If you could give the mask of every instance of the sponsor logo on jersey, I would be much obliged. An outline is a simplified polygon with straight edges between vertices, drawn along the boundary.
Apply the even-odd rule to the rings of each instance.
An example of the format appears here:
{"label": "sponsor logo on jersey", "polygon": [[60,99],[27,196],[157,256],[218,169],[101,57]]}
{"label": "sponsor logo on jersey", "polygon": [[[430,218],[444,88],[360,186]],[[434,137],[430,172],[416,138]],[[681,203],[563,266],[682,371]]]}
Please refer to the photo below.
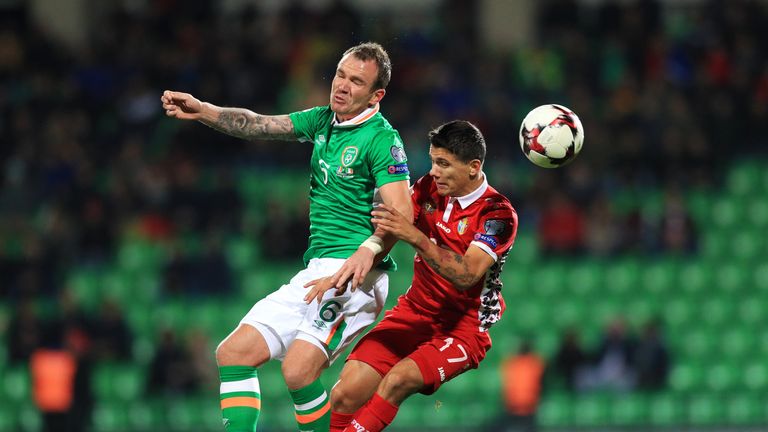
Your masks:
{"label": "sponsor logo on jersey", "polygon": [[390,153],[392,157],[396,162],[401,163],[405,162],[407,159],[407,157],[401,143],[396,139],[396,144],[390,147]]}
{"label": "sponsor logo on jersey", "polygon": [[347,168],[340,166],[339,166],[335,172],[336,176],[347,179],[350,178],[354,177],[354,170],[351,168]]}
{"label": "sponsor logo on jersey", "polygon": [[442,222],[438,221],[437,220],[436,225],[437,227],[441,228],[444,232],[449,233],[451,233],[451,229],[444,225]]}
{"label": "sponsor logo on jersey", "polygon": [[409,172],[407,164],[402,163],[404,164],[390,165],[388,166],[387,170],[389,174],[408,174]]}
{"label": "sponsor logo on jersey", "polygon": [[445,372],[443,368],[444,367],[438,367],[438,370],[440,378],[440,382],[444,382],[446,378]]}
{"label": "sponsor logo on jersey", "polygon": [[360,424],[355,420],[353,419],[350,425],[351,426],[357,431],[360,432],[370,432],[364,426]]}
{"label": "sponsor logo on jersey", "polygon": [[358,155],[359,151],[357,147],[353,146],[347,146],[342,152],[341,158],[341,162],[342,166],[347,167],[353,163],[356,159]]}
{"label": "sponsor logo on jersey", "polygon": [[495,249],[497,247],[498,243],[496,239],[492,236],[484,234],[476,233],[474,237],[474,240],[479,241],[488,245]]}
{"label": "sponsor logo on jersey", "polygon": [[492,236],[496,236],[502,234],[505,230],[505,223],[503,220],[493,219],[488,219],[484,224],[484,228],[485,234]]}
{"label": "sponsor logo on jersey", "polygon": [[462,235],[465,233],[468,226],[468,218],[464,217],[466,218],[464,218],[458,222],[457,226],[457,230],[458,234]]}

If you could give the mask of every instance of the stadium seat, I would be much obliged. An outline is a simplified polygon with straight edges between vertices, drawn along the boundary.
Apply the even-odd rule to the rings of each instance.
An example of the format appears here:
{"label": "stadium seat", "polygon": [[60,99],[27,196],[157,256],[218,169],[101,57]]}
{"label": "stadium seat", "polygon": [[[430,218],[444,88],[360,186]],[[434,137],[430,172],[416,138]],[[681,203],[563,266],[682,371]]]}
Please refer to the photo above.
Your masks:
{"label": "stadium seat", "polygon": [[92,385],[94,394],[98,400],[110,403],[114,403],[122,406],[129,401],[135,400],[143,393],[145,384],[145,372],[142,367],[131,363],[101,363],[95,367],[92,378]]}
{"label": "stadium seat", "polygon": [[631,393],[629,394],[620,394],[615,396],[611,401],[611,423],[620,426],[630,426],[644,423],[648,420],[649,412],[648,400],[645,394],[639,393]]}
{"label": "stadium seat", "polygon": [[79,304],[87,310],[92,310],[97,307],[101,299],[102,294],[101,277],[101,273],[91,269],[75,269],[70,272],[67,279],[67,285],[72,291]]}
{"label": "stadium seat", "polygon": [[729,254],[733,260],[744,263],[760,259],[764,250],[765,238],[764,236],[765,228],[755,228],[747,226],[734,231],[730,240],[729,249]]}
{"label": "stadium seat", "polygon": [[676,289],[694,295],[700,295],[710,290],[714,276],[714,268],[706,262],[702,260],[696,260],[683,263],[678,270],[675,282]]}
{"label": "stadium seat", "polygon": [[539,423],[543,428],[551,428],[567,426],[571,426],[572,422],[574,403],[573,399],[569,393],[545,393],[542,399],[537,415]]}
{"label": "stadium seat", "polygon": [[12,365],[5,369],[3,376],[0,378],[2,381],[2,395],[1,399],[19,404],[25,401],[29,401],[31,397],[31,380],[28,367],[25,365]]}
{"label": "stadium seat", "polygon": [[99,399],[95,405],[92,417],[93,427],[96,431],[103,432],[124,431],[129,423],[129,417],[128,412],[124,403],[117,401],[107,401]]}
{"label": "stadium seat", "polygon": [[641,266],[640,273],[640,284],[641,292],[648,295],[657,296],[664,296],[673,291],[674,286],[676,282],[676,275],[679,271],[679,266],[677,262],[669,258],[658,261],[650,261]]}
{"label": "stadium seat", "polygon": [[764,398],[765,392],[751,392],[747,393],[739,392],[727,395],[725,402],[725,417],[727,424],[735,426],[742,425],[746,426],[765,425],[768,420],[768,415],[766,411],[766,401]]}
{"label": "stadium seat", "polygon": [[17,407],[13,404],[9,403],[6,401],[0,399],[0,431],[14,431],[19,430],[17,423]]}
{"label": "stadium seat", "polygon": [[735,164],[727,171],[726,180],[726,188],[729,193],[738,196],[744,196],[759,195],[762,191],[761,177],[763,168],[760,164],[752,161],[743,161]]}
{"label": "stadium seat", "polygon": [[669,385],[670,389],[676,392],[690,392],[701,389],[703,385],[704,375],[704,371],[702,365],[689,358],[682,360],[673,366],[669,380]]}
{"label": "stadium seat", "polygon": [[259,252],[255,241],[249,237],[237,237],[227,241],[225,248],[228,262],[236,272],[243,272],[257,265],[259,257]]}
{"label": "stadium seat", "polygon": [[768,228],[768,198],[764,195],[762,196],[758,196],[752,197],[746,206],[746,215],[747,221],[751,224],[754,229],[763,229]]}
{"label": "stadium seat", "polygon": [[623,260],[612,263],[605,266],[604,283],[605,284],[603,292],[606,292],[621,296],[630,294],[638,289],[640,285],[640,279],[641,275],[640,266],[636,259],[623,259]]}
{"label": "stadium seat", "polygon": [[652,424],[662,426],[679,425],[687,421],[687,411],[684,400],[679,393],[664,392],[649,396],[649,419]]}
{"label": "stadium seat", "polygon": [[699,426],[722,425],[725,417],[724,401],[721,395],[712,393],[697,393],[688,399],[687,415],[689,424]]}
{"label": "stadium seat", "polygon": [[610,418],[610,407],[612,395],[600,393],[586,393],[580,395],[574,399],[573,414],[573,424],[577,426],[587,427],[592,426],[599,426],[609,424]]}
{"label": "stadium seat", "polygon": [[742,203],[741,199],[737,197],[726,196],[722,196],[713,203],[710,215],[711,219],[710,222],[715,230],[732,229],[741,223],[743,216],[745,213],[741,205]]}
{"label": "stadium seat", "polygon": [[705,372],[705,378],[706,388],[710,394],[721,394],[728,391],[735,390],[740,387],[740,380],[741,376],[739,366],[733,362],[725,361],[720,361],[709,366]]}
{"label": "stadium seat", "polygon": [[757,354],[756,357],[762,360],[753,360],[742,365],[741,370],[742,374],[741,379],[741,385],[746,389],[756,392],[761,392],[765,393],[768,388],[768,365],[764,360],[764,355]]}
{"label": "stadium seat", "polygon": [[581,260],[566,269],[568,283],[567,287],[572,296],[586,298],[593,297],[604,285],[610,285],[611,282],[606,280],[603,269],[604,264],[595,260]]}

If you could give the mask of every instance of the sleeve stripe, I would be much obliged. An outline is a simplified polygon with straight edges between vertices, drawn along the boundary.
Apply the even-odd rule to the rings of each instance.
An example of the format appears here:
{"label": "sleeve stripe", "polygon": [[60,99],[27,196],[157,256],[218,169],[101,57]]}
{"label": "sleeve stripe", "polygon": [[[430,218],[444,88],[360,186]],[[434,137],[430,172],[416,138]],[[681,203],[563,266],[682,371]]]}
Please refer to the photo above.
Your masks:
{"label": "sleeve stripe", "polygon": [[477,241],[473,241],[469,244],[480,248],[481,249],[493,258],[494,262],[498,260],[498,256],[497,255],[487,244]]}

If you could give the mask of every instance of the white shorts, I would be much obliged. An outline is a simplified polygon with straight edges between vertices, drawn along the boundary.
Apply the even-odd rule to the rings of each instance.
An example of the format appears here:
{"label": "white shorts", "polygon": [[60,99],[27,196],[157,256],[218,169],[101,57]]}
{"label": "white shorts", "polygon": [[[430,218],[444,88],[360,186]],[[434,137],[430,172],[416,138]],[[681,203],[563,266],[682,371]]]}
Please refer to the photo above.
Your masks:
{"label": "white shorts", "polygon": [[386,272],[374,269],[369,272],[360,288],[352,292],[348,289],[341,295],[337,296],[334,289],[327,290],[320,304],[314,299],[309,305],[305,303],[304,298],[308,291],[303,285],[311,280],[333,275],[346,260],[333,258],[316,258],[311,260],[306,268],[295,275],[289,282],[256,303],[240,322],[256,328],[266,340],[272,359],[283,360],[289,346],[297,339],[308,341],[321,349],[332,363],[336,358],[358,335],[374,322],[385,303],[388,290],[388,276]]}

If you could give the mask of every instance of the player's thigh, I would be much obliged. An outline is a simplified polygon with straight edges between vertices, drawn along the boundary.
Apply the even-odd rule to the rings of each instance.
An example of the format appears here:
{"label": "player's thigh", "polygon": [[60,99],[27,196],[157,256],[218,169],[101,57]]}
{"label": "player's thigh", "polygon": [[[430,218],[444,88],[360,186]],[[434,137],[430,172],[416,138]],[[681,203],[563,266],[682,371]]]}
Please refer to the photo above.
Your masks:
{"label": "player's thigh", "polygon": [[297,339],[292,343],[288,349],[282,364],[282,372],[286,383],[289,389],[294,390],[305,387],[318,379],[322,371],[328,367],[328,358],[325,352],[312,343],[302,340]]}
{"label": "player's thigh", "polygon": [[378,371],[368,364],[360,361],[352,360],[348,360],[340,374],[339,379],[332,389],[331,396],[331,402],[333,410],[345,413],[353,413],[372,397],[379,385],[382,379],[381,375]]}
{"label": "player's thigh", "polygon": [[258,367],[270,359],[270,351],[264,337],[257,329],[250,325],[244,324],[240,324],[237,328],[226,337],[219,345],[216,350],[216,359],[219,366],[228,366],[237,365]]}
{"label": "player's thigh", "polygon": [[408,356],[417,364],[421,372],[424,384],[421,393],[426,394],[432,394],[443,384],[459,375],[467,370],[477,368],[486,354],[486,348],[480,343],[472,338],[461,339],[454,337],[446,336],[433,339],[428,343],[424,344]]}

